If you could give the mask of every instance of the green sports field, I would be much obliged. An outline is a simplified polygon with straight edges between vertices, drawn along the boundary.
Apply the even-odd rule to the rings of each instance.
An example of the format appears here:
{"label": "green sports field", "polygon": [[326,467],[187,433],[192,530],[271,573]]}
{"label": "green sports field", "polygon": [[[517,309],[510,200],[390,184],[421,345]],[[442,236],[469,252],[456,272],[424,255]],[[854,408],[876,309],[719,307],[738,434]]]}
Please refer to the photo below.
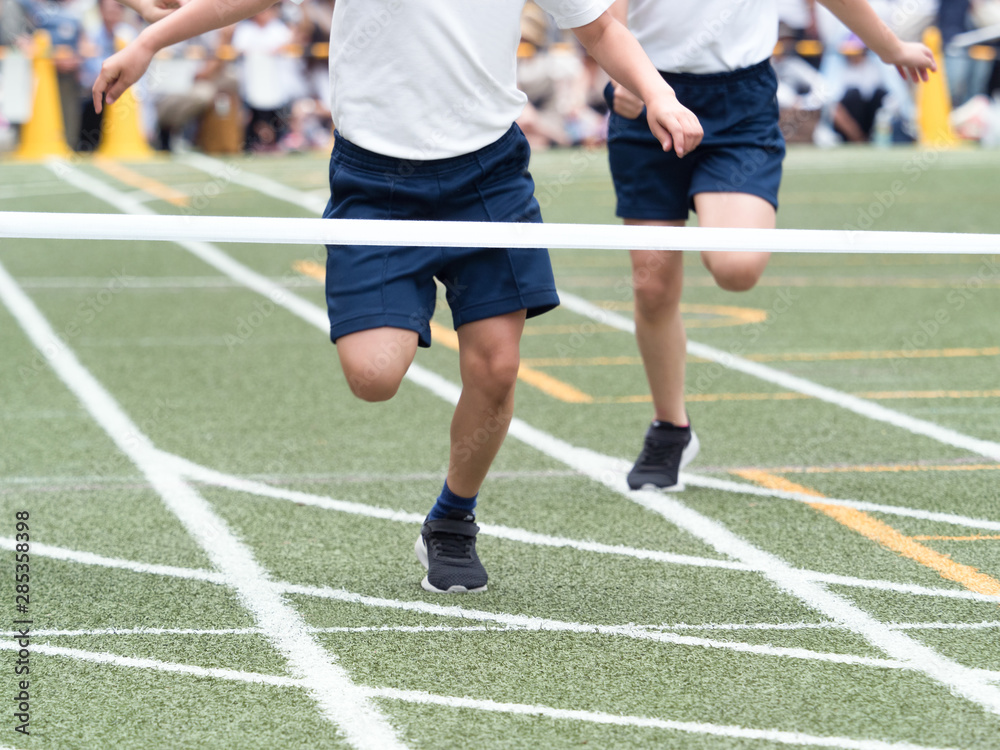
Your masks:
{"label": "green sports field", "polygon": [[[435,347],[422,351],[396,399],[374,406],[351,397],[326,334],[321,247],[87,241],[0,240],[0,543],[4,547],[0,748],[657,748],[762,750],[773,747],[1000,749],[1000,246],[995,256],[776,255],[760,286],[740,296],[718,291],[694,254],[686,260],[685,315],[689,325],[689,409],[703,446],[681,493],[628,492],[623,475],[638,450],[652,408],[631,333],[628,259],[623,252],[558,250],[551,254],[565,305],[527,325],[515,423],[480,497],[480,554],[490,574],[489,592],[462,598],[424,593],[412,543],[442,481],[458,368],[443,300],[436,316]],[[0,210],[17,211],[315,217],[326,200],[326,159],[319,155],[220,161],[190,155],[143,163],[0,164]],[[794,149],[787,160],[779,220],[782,227],[1000,233],[1000,152]],[[547,221],[614,223],[614,204],[604,151],[537,154],[531,166]]]}

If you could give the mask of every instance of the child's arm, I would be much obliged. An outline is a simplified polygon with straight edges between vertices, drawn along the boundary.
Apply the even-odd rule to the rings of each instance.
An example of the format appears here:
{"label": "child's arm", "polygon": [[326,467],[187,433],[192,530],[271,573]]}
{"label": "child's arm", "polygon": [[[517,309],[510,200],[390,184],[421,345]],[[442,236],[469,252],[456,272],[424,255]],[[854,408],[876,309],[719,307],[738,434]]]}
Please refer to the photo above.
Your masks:
{"label": "child's arm", "polygon": [[118,0],[119,3],[133,10],[137,13],[148,23],[154,23],[185,4],[188,0]]}
{"label": "child's arm", "polygon": [[[639,117],[644,106],[643,101],[615,80],[612,81],[613,91],[614,112],[629,119],[634,119]],[[607,11],[623,25],[628,27],[628,0],[616,0]]]}
{"label": "child's arm", "polygon": [[922,80],[926,82],[929,77],[929,71],[936,71],[937,67],[932,53],[925,45],[914,42],[902,42],[878,16],[866,0],[818,0],[825,6],[842,22],[858,36],[885,63],[895,65],[901,76],[909,79],[916,83]]}
{"label": "child's arm", "polygon": [[141,77],[148,67],[153,56],[163,48],[250,17],[274,4],[275,0],[192,0],[161,20],[147,27],[126,47],[105,61],[93,88],[93,99],[96,112],[101,112],[103,94],[110,105],[131,85]]}
{"label": "child's arm", "polygon": [[671,88],[662,78],[629,30],[607,11],[593,22],[575,29],[575,33],[588,52],[609,75],[645,102],[650,129],[667,151],[673,148],[680,157],[693,150],[701,140],[703,131],[695,115],[680,104]]}

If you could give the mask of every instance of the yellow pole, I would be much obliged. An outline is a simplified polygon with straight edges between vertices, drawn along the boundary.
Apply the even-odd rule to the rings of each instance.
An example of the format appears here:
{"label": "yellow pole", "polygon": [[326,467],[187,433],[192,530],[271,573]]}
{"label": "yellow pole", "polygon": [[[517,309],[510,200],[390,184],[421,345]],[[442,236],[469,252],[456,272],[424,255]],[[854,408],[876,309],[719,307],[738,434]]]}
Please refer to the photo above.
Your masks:
{"label": "yellow pole", "polygon": [[34,36],[33,59],[34,94],[31,119],[22,126],[20,144],[14,155],[17,160],[37,161],[52,157],[67,157],[73,154],[66,141],[55,64],[51,55],[51,42],[47,31],[37,31]]}
{"label": "yellow pole", "polygon": [[916,103],[920,145],[941,148],[956,146],[959,141],[950,124],[951,103],[944,68],[941,33],[936,27],[930,27],[924,32],[923,43],[932,50],[938,65],[938,73],[931,73],[929,80],[916,86]]}

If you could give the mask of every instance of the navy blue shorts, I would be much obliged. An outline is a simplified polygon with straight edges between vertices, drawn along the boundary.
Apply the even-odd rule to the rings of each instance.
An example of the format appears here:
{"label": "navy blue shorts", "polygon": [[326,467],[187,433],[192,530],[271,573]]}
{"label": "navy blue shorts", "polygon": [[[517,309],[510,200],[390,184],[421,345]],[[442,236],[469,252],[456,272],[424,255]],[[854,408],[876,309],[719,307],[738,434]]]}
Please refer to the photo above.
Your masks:
{"label": "navy blue shorts", "polygon": [[[530,249],[331,245],[327,247],[326,291],[332,340],[353,332],[387,326],[417,331],[421,347],[431,345],[430,323],[436,303],[435,277],[443,283],[456,330],[463,324],[526,309],[528,318],[549,311],[559,303],[548,252],[544,249]],[[337,134],[330,162],[331,197],[323,218],[523,222],[542,222],[528,167],[530,148],[516,124],[501,139],[471,154],[436,160],[410,161],[385,156],[362,149]]]}
{"label": "navy blue shorts", "polygon": [[[730,192],[751,194],[764,199],[776,208],[785,148],[784,139],[779,127],[779,112],[776,97],[777,81],[769,60],[750,67],[718,74],[660,73],[674,90],[680,102],[697,116],[704,130],[704,138],[696,149],[680,160],[673,151],[666,153],[648,128],[645,109],[638,119],[630,120],[612,112],[608,137],[609,158],[617,199],[617,215],[622,218],[654,220],[686,220],[696,194],[706,192]],[[610,85],[605,97],[613,104]]]}

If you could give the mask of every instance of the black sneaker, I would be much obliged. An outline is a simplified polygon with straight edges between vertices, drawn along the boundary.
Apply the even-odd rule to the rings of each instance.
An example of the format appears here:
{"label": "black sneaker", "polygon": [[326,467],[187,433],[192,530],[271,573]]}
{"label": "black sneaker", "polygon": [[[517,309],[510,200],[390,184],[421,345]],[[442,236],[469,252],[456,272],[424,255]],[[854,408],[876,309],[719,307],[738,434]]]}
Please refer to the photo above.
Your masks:
{"label": "black sneaker", "polygon": [[479,529],[472,514],[459,511],[450,511],[444,519],[425,521],[415,545],[415,552],[418,559],[428,572],[421,585],[427,591],[438,593],[471,593],[485,591],[487,587],[487,574],[477,555],[475,546],[476,536]]}
{"label": "black sneaker", "polygon": [[634,490],[649,486],[669,491],[679,491],[684,489],[683,483],[679,481],[679,472],[697,456],[700,447],[697,435],[689,428],[678,428],[669,423],[654,423],[649,428],[646,434],[643,448],[627,478],[629,487]]}

